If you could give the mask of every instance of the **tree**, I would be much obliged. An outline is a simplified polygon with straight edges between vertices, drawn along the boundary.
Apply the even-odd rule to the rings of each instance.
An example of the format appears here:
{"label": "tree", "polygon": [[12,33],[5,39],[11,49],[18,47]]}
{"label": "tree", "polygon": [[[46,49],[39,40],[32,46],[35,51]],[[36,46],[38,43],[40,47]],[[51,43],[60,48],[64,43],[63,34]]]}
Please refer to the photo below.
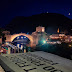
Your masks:
{"label": "tree", "polygon": [[2,32],[5,30],[1,28],[0,29],[0,39],[3,35],[4,37],[4,34]]}
{"label": "tree", "polygon": [[2,42],[4,43],[6,38],[5,39],[5,34],[1,32],[5,31],[3,30],[5,29],[0,28],[0,38],[2,38]]}

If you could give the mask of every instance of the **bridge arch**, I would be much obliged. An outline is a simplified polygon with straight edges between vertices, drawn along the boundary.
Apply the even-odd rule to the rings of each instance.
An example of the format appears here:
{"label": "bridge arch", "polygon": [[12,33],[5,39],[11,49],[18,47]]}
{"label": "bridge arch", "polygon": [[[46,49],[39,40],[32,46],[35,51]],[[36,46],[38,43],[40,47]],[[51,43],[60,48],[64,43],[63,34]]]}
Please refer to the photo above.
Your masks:
{"label": "bridge arch", "polygon": [[18,33],[20,34],[15,34],[11,35],[11,42],[17,37],[22,35],[27,37],[30,41],[30,46],[34,45],[33,44],[33,37],[30,35],[23,33]]}

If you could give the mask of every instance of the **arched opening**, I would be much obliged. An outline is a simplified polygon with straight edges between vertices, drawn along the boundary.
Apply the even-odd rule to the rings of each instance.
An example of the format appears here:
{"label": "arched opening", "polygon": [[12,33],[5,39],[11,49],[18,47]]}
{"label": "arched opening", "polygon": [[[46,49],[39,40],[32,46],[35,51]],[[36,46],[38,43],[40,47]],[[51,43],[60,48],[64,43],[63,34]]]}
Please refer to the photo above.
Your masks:
{"label": "arched opening", "polygon": [[[21,35],[16,37],[16,38],[14,38],[14,40],[12,41],[13,44],[22,50],[23,48],[25,48],[27,45],[30,44],[30,41],[29,38],[27,38],[26,36]],[[27,49],[27,48],[26,49]],[[28,51],[28,50],[27,51]]]}
{"label": "arched opening", "polygon": [[15,34],[11,35],[11,39],[10,42],[11,42],[17,37],[22,35],[27,37],[30,41],[30,42],[29,46],[32,47],[33,45],[33,37],[30,35],[23,33],[18,33],[20,34]]}

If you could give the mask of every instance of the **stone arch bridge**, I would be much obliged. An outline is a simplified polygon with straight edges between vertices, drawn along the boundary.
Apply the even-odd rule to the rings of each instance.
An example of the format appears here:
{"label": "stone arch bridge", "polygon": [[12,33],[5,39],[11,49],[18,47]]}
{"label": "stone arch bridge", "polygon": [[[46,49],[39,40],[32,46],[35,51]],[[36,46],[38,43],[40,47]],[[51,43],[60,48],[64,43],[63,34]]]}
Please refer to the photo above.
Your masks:
{"label": "stone arch bridge", "polygon": [[19,33],[19,34],[7,35],[5,35],[6,39],[6,42],[11,42],[17,37],[22,35],[27,37],[30,41],[29,47],[30,46],[31,47],[35,47],[36,46],[36,42],[33,41],[35,41],[32,35],[27,34],[23,33]]}

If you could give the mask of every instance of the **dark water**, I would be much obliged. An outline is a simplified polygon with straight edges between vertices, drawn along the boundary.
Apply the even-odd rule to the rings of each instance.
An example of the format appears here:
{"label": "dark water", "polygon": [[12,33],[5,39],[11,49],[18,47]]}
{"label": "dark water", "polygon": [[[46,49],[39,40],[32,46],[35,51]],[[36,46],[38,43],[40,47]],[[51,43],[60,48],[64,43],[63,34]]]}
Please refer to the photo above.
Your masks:
{"label": "dark water", "polygon": [[55,44],[53,45],[49,44],[41,45],[37,45],[36,49],[34,50],[39,51],[43,51],[55,54],[66,58],[71,59],[72,51],[72,47],[69,47],[69,44],[65,43],[61,43],[63,44],[58,45],[60,44]]}

